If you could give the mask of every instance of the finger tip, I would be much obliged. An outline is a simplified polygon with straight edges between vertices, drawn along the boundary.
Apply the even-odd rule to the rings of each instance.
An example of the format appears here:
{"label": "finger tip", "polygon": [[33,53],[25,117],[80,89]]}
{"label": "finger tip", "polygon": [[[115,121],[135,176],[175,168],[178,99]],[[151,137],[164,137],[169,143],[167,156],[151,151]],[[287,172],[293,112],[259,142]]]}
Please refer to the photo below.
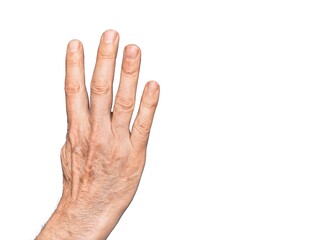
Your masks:
{"label": "finger tip", "polygon": [[153,85],[157,87],[160,87],[160,85],[157,81],[153,80],[151,80],[146,83],[149,85]]}
{"label": "finger tip", "polygon": [[152,80],[148,82],[147,83],[147,87],[148,91],[152,94],[156,94],[154,93],[159,92],[160,88],[160,87],[159,83],[153,80]]}
{"label": "finger tip", "polygon": [[101,37],[102,40],[105,40],[105,42],[110,41],[107,39],[111,39],[110,43],[111,42],[117,40],[119,40],[119,34],[116,30],[112,29],[108,29],[104,31]]}
{"label": "finger tip", "polygon": [[140,52],[141,50],[139,46],[135,44],[131,43],[133,44],[129,44],[125,46],[125,51],[129,52],[127,51],[133,51]]}
{"label": "finger tip", "polygon": [[118,34],[118,32],[114,29],[110,29],[112,28],[105,30],[104,33],[108,32],[111,33]]}
{"label": "finger tip", "polygon": [[127,46],[126,44],[124,51],[124,55],[129,59],[136,59],[141,53],[141,49],[135,44],[128,44]]}
{"label": "finger tip", "polygon": [[69,41],[67,47],[67,48],[70,52],[74,52],[78,50],[82,45],[81,41],[77,39],[73,39]]}
{"label": "finger tip", "polygon": [[71,39],[68,44],[77,43],[77,44],[81,44],[81,41],[78,39]]}

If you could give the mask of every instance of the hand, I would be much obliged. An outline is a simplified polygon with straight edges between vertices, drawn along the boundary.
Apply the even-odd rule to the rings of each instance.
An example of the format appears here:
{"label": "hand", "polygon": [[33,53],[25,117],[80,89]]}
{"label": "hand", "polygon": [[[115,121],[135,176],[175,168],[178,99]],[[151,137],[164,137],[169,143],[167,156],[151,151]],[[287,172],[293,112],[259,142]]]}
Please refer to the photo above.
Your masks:
{"label": "hand", "polygon": [[61,150],[61,158],[63,174],[63,193],[57,209],[36,239],[106,239],[117,223],[124,212],[131,202],[136,191],[144,168],[148,138],[159,96],[159,85],[153,81],[147,83],[144,89],[138,113],[130,132],[130,123],[135,104],[135,98],[140,66],[141,50],[135,45],[125,46],[119,88],[114,101],[113,114],[111,111],[113,90],[112,90],[116,58],[119,40],[119,34],[112,30],[108,30],[101,36],[96,63],[91,83],[91,92],[89,101],[85,85],[83,47],[79,40],[72,40],[68,45],[66,60],[66,73],[65,86],[68,127],[66,141]]}

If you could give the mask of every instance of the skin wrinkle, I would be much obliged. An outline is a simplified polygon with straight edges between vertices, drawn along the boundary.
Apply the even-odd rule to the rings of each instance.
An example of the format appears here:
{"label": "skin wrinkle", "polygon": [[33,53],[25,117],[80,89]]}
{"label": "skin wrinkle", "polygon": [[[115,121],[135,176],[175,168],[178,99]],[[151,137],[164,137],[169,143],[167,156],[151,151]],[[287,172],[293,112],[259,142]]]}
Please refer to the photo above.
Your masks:
{"label": "skin wrinkle", "polygon": [[[141,100],[140,106],[133,126],[130,131],[130,123],[135,106],[136,92],[140,66],[141,50],[135,45],[129,45],[125,47],[121,71],[119,88],[114,101],[113,113],[111,112],[112,104],[113,81],[119,36],[114,30],[108,30],[102,35],[98,51],[97,58],[90,89],[91,93],[89,100],[84,81],[84,68],[83,49],[82,45],[78,40],[74,40],[69,43],[66,59],[66,77],[65,81],[67,120],[68,125],[65,143],[60,152],[61,163],[63,174],[63,189],[62,196],[56,210],[53,214],[36,239],[41,240],[48,239],[103,240],[107,238],[133,199],[138,187],[144,167],[146,158],[146,149],[153,118],[159,97],[159,85],[152,81],[146,84]],[[73,44],[79,46],[77,50]]]}

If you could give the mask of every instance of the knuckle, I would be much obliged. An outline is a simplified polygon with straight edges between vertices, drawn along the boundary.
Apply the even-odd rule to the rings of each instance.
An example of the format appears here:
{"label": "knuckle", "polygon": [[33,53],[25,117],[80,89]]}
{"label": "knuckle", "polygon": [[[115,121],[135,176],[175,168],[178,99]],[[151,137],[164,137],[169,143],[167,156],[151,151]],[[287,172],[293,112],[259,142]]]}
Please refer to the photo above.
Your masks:
{"label": "knuckle", "polygon": [[78,144],[74,146],[73,145],[72,151],[73,155],[79,156],[83,158],[86,158],[87,152],[87,148],[88,150],[87,146],[84,146],[86,145],[81,143],[79,144]]}
{"label": "knuckle", "polygon": [[123,96],[118,95],[117,94],[115,103],[116,107],[116,110],[120,112],[130,112],[134,110],[134,102],[131,98],[127,97],[123,97]]}
{"label": "knuckle", "polygon": [[82,159],[86,159],[89,149],[89,144],[87,140],[83,139],[79,140],[73,141],[71,142],[69,139],[70,147],[69,151],[71,151],[71,153],[72,157],[76,157],[78,160],[78,158]]}
{"label": "knuckle", "polygon": [[150,123],[145,121],[138,121],[136,122],[134,127],[140,137],[147,137],[150,131],[150,127],[151,127]]}
{"label": "knuckle", "polygon": [[71,96],[76,95],[79,93],[80,93],[81,89],[80,85],[75,83],[68,83],[64,85],[66,86],[65,87],[64,89],[67,96]]}
{"label": "knuckle", "polygon": [[124,62],[122,68],[122,76],[127,78],[136,77],[138,76],[138,66],[133,65],[135,64]]}
{"label": "knuckle", "polygon": [[68,122],[67,130],[66,141],[68,144],[70,150],[72,147],[85,142],[86,140],[86,131],[85,127],[83,127],[81,122],[78,120],[74,120]]}
{"label": "knuckle", "polygon": [[96,81],[92,81],[91,85],[90,89],[91,87],[91,93],[93,93],[99,95],[104,95],[108,94],[110,90],[110,86],[106,83],[100,84],[95,82],[98,82]]}
{"label": "knuckle", "polygon": [[67,60],[67,67],[73,67],[82,66],[82,59],[80,57],[76,56],[70,56],[72,57],[68,57]]}
{"label": "knuckle", "polygon": [[147,108],[145,109],[153,110],[157,107],[158,103],[157,101],[143,101],[142,103],[142,107]]}
{"label": "knuckle", "polygon": [[116,53],[112,46],[110,45],[107,46],[99,49],[99,52],[98,57],[102,59],[115,59],[116,57]]}
{"label": "knuckle", "polygon": [[97,148],[98,149],[102,149],[103,147],[103,138],[101,133],[100,135],[100,131],[96,130],[90,133],[89,141],[90,145]]}
{"label": "knuckle", "polygon": [[73,146],[77,144],[79,137],[80,133],[79,135],[79,129],[73,126],[69,126],[69,128],[67,134],[66,141],[68,142],[70,146]]}

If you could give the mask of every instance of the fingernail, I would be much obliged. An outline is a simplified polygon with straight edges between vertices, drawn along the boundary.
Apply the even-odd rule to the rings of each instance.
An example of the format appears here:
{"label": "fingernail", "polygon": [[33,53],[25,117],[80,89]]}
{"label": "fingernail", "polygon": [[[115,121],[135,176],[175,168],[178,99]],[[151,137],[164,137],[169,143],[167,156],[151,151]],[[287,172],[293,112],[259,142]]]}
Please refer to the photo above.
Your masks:
{"label": "fingernail", "polygon": [[104,32],[102,38],[103,36],[103,40],[105,44],[109,44],[113,43],[117,36],[117,33],[116,32],[112,30],[107,30],[109,31]]}
{"label": "fingernail", "polygon": [[139,50],[139,48],[133,45],[129,45],[127,46],[126,46],[125,50],[125,54],[126,58],[130,59],[134,59],[138,56]]}
{"label": "fingernail", "polygon": [[78,50],[79,46],[79,41],[75,40],[72,40],[69,44],[69,51],[72,52],[76,52]]}
{"label": "fingernail", "polygon": [[150,81],[148,85],[148,92],[151,94],[155,94],[157,92],[159,85],[158,83],[154,81]]}

